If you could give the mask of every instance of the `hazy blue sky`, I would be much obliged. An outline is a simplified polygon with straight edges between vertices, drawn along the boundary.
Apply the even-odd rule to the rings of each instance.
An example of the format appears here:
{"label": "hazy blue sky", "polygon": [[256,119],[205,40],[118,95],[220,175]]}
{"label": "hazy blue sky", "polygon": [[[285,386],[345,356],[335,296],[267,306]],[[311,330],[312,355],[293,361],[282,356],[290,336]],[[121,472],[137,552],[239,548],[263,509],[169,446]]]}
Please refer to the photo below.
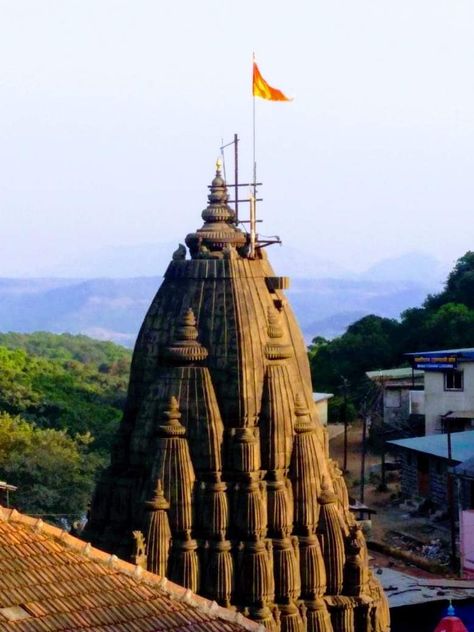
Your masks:
{"label": "hazy blue sky", "polygon": [[241,136],[242,179],[251,175],[251,54],[255,49],[262,73],[270,83],[296,97],[292,103],[257,102],[257,157],[264,201],[259,210],[264,234],[279,234],[288,245],[357,270],[380,258],[418,249],[450,261],[474,246],[472,210],[474,195],[474,2],[470,0],[211,1],[109,0],[0,0],[0,275],[36,274],[96,249],[182,239],[187,232],[198,227],[221,138],[229,141],[235,131]]}

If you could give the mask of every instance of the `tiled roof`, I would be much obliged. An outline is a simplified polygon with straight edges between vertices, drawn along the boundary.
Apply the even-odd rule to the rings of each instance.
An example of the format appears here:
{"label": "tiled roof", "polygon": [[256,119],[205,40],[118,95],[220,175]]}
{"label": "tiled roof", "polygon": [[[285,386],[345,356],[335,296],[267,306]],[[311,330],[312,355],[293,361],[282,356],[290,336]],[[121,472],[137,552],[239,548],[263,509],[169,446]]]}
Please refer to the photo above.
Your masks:
{"label": "tiled roof", "polygon": [[247,630],[263,632],[263,627],[235,612],[221,607],[167,580],[92,547],[83,541],[58,528],[31,517],[0,507],[0,631],[25,632],[51,632],[61,630],[86,630],[90,632],[230,632]]}

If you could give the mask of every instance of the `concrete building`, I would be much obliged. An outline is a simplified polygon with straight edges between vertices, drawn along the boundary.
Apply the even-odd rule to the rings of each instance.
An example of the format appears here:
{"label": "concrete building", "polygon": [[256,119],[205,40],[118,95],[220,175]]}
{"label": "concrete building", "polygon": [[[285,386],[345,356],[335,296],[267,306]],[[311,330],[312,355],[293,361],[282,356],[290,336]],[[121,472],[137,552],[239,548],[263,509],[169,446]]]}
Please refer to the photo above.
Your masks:
{"label": "concrete building", "polygon": [[473,428],[474,414],[474,348],[465,348],[414,353],[406,354],[410,358],[413,369],[424,371],[424,394],[425,435],[445,432],[448,422],[453,432],[467,430]]}
{"label": "concrete building", "polygon": [[330,393],[313,392],[313,400],[315,403],[318,416],[320,422],[325,428],[328,423],[328,404],[330,399],[334,397],[334,395]]}

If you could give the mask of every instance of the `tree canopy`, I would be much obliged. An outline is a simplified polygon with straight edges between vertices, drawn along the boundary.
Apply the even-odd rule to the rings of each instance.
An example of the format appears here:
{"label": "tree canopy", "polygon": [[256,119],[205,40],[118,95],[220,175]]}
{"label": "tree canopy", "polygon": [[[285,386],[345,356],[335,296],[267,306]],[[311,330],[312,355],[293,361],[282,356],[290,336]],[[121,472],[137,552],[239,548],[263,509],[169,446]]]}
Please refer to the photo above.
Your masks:
{"label": "tree canopy", "polygon": [[72,436],[89,432],[94,440],[91,449],[108,455],[112,439],[120,420],[126,395],[131,353],[111,343],[95,342],[83,336],[69,336],[40,333],[36,334],[0,334],[0,349],[0,410],[14,415],[18,415],[42,428],[64,429]]}
{"label": "tree canopy", "polygon": [[60,514],[67,515],[69,520],[84,514],[94,486],[97,473],[108,461],[111,446],[122,415],[128,381],[131,352],[114,344],[95,341],[85,336],[58,335],[41,332],[33,334],[0,334],[0,479],[19,487],[14,496],[15,506],[28,513],[46,514],[58,520]]}
{"label": "tree canopy", "polygon": [[67,517],[69,522],[84,515],[93,490],[95,475],[99,467],[103,467],[104,459],[88,449],[93,439],[90,434],[78,435],[71,437],[63,430],[41,429],[19,417],[13,417],[5,413],[0,413],[0,474],[10,483],[19,488],[14,494],[15,507],[31,514],[47,515],[54,518]]}
{"label": "tree canopy", "polygon": [[400,320],[389,319],[374,315],[366,316],[350,325],[344,334],[332,340],[316,337],[308,351],[314,383],[318,389],[338,393],[345,379],[349,381],[352,399],[357,403],[367,389],[365,371],[393,368],[408,363],[404,354],[409,352],[474,346],[474,252],[469,251],[459,259],[448,277],[442,292],[427,297],[422,307],[409,309],[402,313]]}

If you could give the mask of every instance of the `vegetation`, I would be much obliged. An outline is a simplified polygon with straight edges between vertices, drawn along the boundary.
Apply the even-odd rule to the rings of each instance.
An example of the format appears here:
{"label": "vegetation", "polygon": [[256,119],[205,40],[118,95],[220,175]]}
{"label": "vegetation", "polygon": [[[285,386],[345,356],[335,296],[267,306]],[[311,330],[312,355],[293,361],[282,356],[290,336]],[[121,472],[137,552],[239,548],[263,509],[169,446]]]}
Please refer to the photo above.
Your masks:
{"label": "vegetation", "polygon": [[[403,312],[399,321],[372,315],[366,316],[349,326],[344,334],[330,341],[320,337],[315,337],[309,348],[309,355],[313,379],[318,389],[341,395],[345,379],[350,385],[350,401],[359,408],[369,389],[365,375],[365,371],[391,368],[408,364],[404,353],[425,350],[474,346],[474,252],[469,251],[459,259],[449,276],[442,292],[427,297],[422,307],[409,309]],[[330,419],[336,413],[330,410]]]}
{"label": "vegetation", "polygon": [[14,497],[15,506],[29,513],[65,514],[84,515],[98,470],[107,463],[112,442],[122,415],[130,366],[131,352],[112,343],[95,341],[84,336],[58,335],[41,332],[27,335],[14,333],[0,334],[0,478],[19,488]]}
{"label": "vegetation", "polygon": [[84,336],[57,335],[45,333],[29,334],[0,334],[0,406],[0,410],[13,415],[19,415],[39,428],[49,428],[66,431],[72,436],[89,432],[93,440],[91,449],[107,455],[121,416],[125,399],[130,363],[130,352],[113,344],[94,341]]}
{"label": "vegetation", "polygon": [[67,516],[68,523],[84,514],[92,493],[96,473],[99,467],[104,466],[104,459],[88,449],[93,439],[89,434],[77,435],[72,439],[65,430],[40,429],[18,417],[13,417],[5,413],[0,413],[0,475],[18,488],[13,497],[15,507],[30,514],[45,515],[55,519]]}

